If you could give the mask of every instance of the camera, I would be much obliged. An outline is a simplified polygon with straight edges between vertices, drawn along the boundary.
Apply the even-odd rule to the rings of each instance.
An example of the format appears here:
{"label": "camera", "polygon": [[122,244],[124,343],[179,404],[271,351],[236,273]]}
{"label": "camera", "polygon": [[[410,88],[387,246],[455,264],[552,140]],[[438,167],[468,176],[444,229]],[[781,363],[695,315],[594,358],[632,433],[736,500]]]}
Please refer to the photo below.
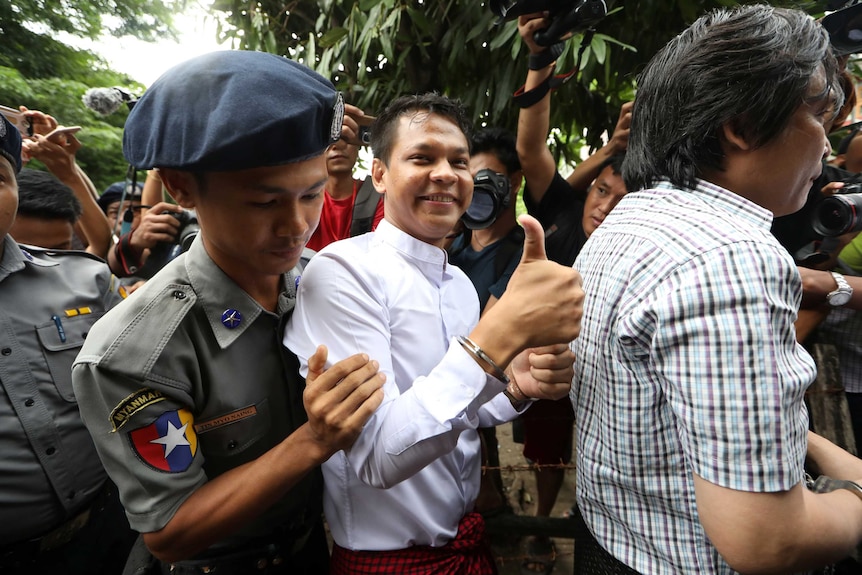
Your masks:
{"label": "camera", "polygon": [[509,180],[507,176],[498,173],[490,169],[483,169],[478,172],[474,179],[474,189],[471,203],[461,219],[465,227],[471,230],[479,230],[487,228],[495,222],[500,213],[509,206],[511,193]]}
{"label": "camera", "polygon": [[184,210],[178,213],[168,212],[181,222],[177,237],[176,243],[181,247],[182,252],[188,251],[192,243],[199,232],[200,228],[196,214],[193,210]]}
{"label": "camera", "polygon": [[156,271],[189,249],[200,229],[197,217],[193,210],[184,210],[180,212],[163,211],[162,214],[169,214],[179,221],[180,225],[174,242],[161,242],[151,249],[150,255],[146,263],[148,270],[152,264],[156,268],[152,271]]}
{"label": "camera", "polygon": [[841,2],[827,8],[837,10],[821,19],[821,25],[828,31],[830,38],[830,43],[836,56],[842,56],[862,52],[862,4],[845,2]]}
{"label": "camera", "polygon": [[811,226],[816,233],[824,237],[836,237],[854,231],[862,231],[862,189],[862,183],[850,181],[833,195],[825,198],[816,205],[812,215]]}
{"label": "camera", "polygon": [[491,0],[490,5],[493,12],[504,20],[513,20],[522,15],[539,12],[547,12],[550,23],[548,27],[535,33],[534,40],[539,46],[551,46],[561,41],[563,36],[570,32],[575,32],[589,29],[607,15],[607,6],[604,0]]}

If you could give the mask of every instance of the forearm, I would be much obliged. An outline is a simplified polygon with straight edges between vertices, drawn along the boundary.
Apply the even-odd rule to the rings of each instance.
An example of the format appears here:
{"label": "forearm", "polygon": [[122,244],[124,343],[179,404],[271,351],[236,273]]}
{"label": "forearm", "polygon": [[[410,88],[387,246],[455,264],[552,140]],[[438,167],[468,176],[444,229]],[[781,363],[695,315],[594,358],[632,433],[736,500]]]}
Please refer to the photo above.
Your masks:
{"label": "forearm", "polygon": [[787,491],[771,493],[756,493],[739,491],[720,487],[695,475],[695,489],[699,517],[707,535],[721,555],[735,570],[746,573],[783,573],[801,571],[822,566],[845,557],[862,538],[862,501],[849,491],[841,490],[824,494],[813,493],[800,484]]}
{"label": "forearm", "polygon": [[[548,147],[547,142],[550,125],[550,90],[539,102],[526,108],[522,108],[519,113],[516,147],[528,190],[534,201],[539,202],[550,184],[556,171],[556,163]],[[525,92],[534,89],[548,79],[553,74],[554,68],[552,64],[544,69],[528,71],[524,88]]]}
{"label": "forearm", "polygon": [[578,164],[570,175],[566,179],[567,183],[571,186],[573,190],[586,193],[594,180],[598,177],[603,163],[610,158],[617,152],[611,144],[607,144],[601,148]]}
{"label": "forearm", "polygon": [[808,436],[808,447],[806,457],[806,462],[817,475],[826,475],[832,478],[839,479],[854,480],[862,478],[862,459],[853,455],[821,436],[809,431]]}
{"label": "forearm", "polygon": [[306,423],[278,445],[257,459],[227,472],[209,481],[191,495],[180,507],[168,524],[159,531],[143,534],[144,541],[154,555],[164,562],[171,562],[189,558],[227,537],[256,518],[280,499],[312,470],[332,455],[313,439],[309,427]]}

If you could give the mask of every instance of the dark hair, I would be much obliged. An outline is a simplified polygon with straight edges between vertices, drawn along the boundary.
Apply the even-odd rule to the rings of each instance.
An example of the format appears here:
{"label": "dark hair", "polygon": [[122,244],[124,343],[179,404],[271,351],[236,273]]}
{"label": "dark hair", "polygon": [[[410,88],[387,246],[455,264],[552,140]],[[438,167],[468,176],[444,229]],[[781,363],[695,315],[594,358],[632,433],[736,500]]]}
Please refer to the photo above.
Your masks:
{"label": "dark hair", "polygon": [[[655,55],[640,76],[632,116],[631,133],[622,173],[628,189],[635,190],[652,186],[658,178],[668,178],[679,187],[694,188],[697,178],[707,171],[723,169],[724,157],[721,146],[722,128],[726,124],[755,148],[763,146],[781,133],[798,107],[805,102],[833,100],[837,112],[842,100],[842,92],[837,82],[837,65],[831,51],[828,32],[804,12],[762,5],[744,5],[728,9],[715,10],[700,18]],[[820,66],[824,70],[825,86],[813,99],[808,93],[812,78]]]}
{"label": "dark hair", "polygon": [[82,208],[73,191],[50,173],[31,169],[23,169],[18,175],[19,198],[18,213],[30,217],[53,220],[65,220],[74,224],[82,214]]}
{"label": "dark hair", "polygon": [[613,174],[618,175],[622,175],[623,164],[627,153],[624,150],[623,152],[617,153],[609,157],[602,162],[599,167],[599,173],[608,167],[611,167]]}
{"label": "dark hair", "polygon": [[489,127],[477,130],[470,140],[471,156],[483,153],[488,153],[494,155],[506,168],[509,175],[522,169],[517,152],[515,135],[508,130],[498,127]]}
{"label": "dark hair", "polygon": [[472,126],[464,106],[459,100],[440,95],[434,91],[420,95],[411,95],[398,97],[390,103],[374,122],[371,128],[371,145],[374,157],[381,159],[387,166],[389,161],[398,121],[402,116],[422,112],[439,115],[449,119],[459,127],[469,141],[471,136]]}

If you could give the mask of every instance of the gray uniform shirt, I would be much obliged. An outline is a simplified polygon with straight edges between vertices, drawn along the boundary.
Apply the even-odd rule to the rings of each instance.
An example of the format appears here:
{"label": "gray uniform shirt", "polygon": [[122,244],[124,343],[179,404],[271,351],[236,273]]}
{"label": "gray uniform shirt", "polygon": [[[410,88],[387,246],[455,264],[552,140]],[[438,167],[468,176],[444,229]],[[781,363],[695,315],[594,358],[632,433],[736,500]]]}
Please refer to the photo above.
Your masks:
{"label": "gray uniform shirt", "polygon": [[[295,275],[286,273],[277,315],[265,310],[211,261],[199,236],[187,253],[178,257],[94,326],[73,368],[73,385],[82,407],[82,415],[107,470],[117,486],[131,526],[141,532],[157,531],[167,524],[184,501],[207,480],[262,455],[306,421],[301,396],[304,385],[297,372],[295,358],[281,347],[281,327],[295,300]],[[260,518],[223,545],[234,545],[248,537],[263,535],[277,525],[307,523],[308,517],[320,517],[320,476],[315,471]]]}
{"label": "gray uniform shirt", "polygon": [[72,390],[71,365],[93,324],[109,308],[121,300],[109,269],[103,261],[83,252],[57,252],[17,245],[9,235],[0,240],[0,430],[0,545],[36,537],[56,527],[70,517],[84,509],[105,481],[106,477],[89,434],[81,420]]}

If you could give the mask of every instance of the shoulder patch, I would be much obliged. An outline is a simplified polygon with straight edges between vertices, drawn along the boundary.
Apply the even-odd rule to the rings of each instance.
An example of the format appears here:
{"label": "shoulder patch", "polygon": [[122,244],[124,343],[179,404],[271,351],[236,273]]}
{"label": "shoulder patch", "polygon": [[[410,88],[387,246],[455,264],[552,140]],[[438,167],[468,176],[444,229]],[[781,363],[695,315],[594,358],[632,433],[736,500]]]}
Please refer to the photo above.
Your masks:
{"label": "shoulder patch", "polygon": [[194,430],[194,420],[190,411],[186,409],[180,409],[163,412],[152,424],[130,431],[127,435],[132,448],[139,459],[148,466],[160,472],[173,473],[185,472],[191,465],[197,452],[197,437]]}
{"label": "shoulder patch", "polygon": [[167,398],[160,391],[147,388],[142,388],[122,400],[111,412],[109,417],[112,428],[112,433],[117,431],[124,426],[132,415],[151,405],[162,401]]}

